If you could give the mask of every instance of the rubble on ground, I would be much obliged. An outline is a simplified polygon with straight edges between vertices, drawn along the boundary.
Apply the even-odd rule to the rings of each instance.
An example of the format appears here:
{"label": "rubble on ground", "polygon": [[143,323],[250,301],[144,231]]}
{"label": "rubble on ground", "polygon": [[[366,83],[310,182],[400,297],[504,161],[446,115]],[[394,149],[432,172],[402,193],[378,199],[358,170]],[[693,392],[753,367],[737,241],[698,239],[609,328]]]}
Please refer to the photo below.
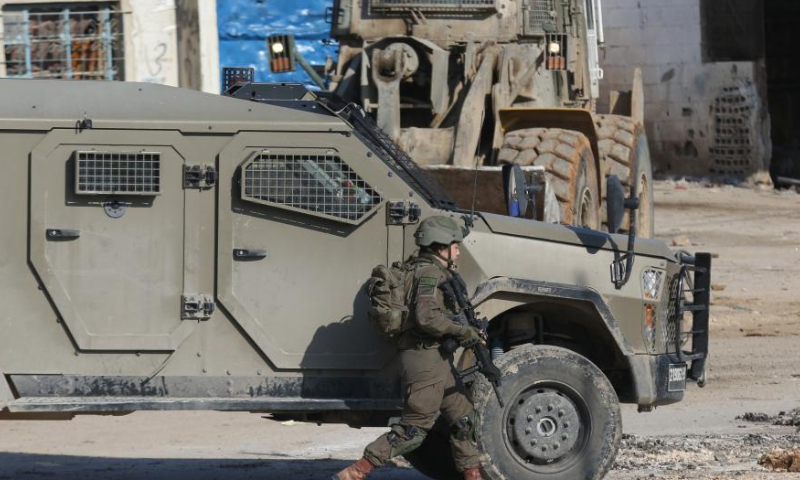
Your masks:
{"label": "rubble on ground", "polygon": [[774,449],[761,457],[758,462],[759,464],[768,469],[778,472],[800,472],[800,448],[791,448],[789,449]]}
{"label": "rubble on ground", "polygon": [[771,423],[772,425],[783,426],[791,426],[800,427],[800,408],[797,408],[790,411],[781,411],[777,416],[771,416],[765,413],[747,412],[743,415],[737,416],[736,419],[750,422],[763,423]]}
{"label": "rubble on ground", "polygon": [[620,471],[675,472],[687,470],[714,470],[735,468],[739,470],[756,470],[764,452],[768,450],[790,449],[800,443],[800,435],[774,435],[760,434],[712,436],[696,435],[661,437],[644,437],[625,434],[622,439],[620,450],[613,470]]}

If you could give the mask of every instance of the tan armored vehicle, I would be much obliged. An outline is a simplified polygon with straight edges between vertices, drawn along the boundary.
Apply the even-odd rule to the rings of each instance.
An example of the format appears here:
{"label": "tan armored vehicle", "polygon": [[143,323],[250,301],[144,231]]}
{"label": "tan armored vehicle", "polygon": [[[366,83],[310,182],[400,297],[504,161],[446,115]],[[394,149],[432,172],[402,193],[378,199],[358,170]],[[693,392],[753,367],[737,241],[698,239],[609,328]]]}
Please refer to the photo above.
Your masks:
{"label": "tan armored vehicle", "polygon": [[[640,75],[636,76],[631,92],[611,92],[610,113],[598,116],[596,106],[602,74],[597,53],[603,41],[602,0],[336,0],[329,14],[332,37],[340,43],[338,61],[330,67],[327,86],[318,76],[316,82],[350,102],[360,104],[390,136],[457,201],[466,206],[471,199],[475,165],[479,165],[477,206],[484,211],[502,213],[500,164],[520,164],[535,173],[540,168],[547,179],[548,199],[552,197],[555,208],[538,214],[538,219],[599,229],[605,225],[605,177],[616,174],[628,188],[636,181],[641,203],[638,222],[640,236],[651,237],[653,232],[651,165],[643,123],[643,98]],[[292,70],[296,62],[314,75],[287,35],[270,36],[271,69],[276,72]]]}
{"label": "tan armored vehicle", "polygon": [[[612,463],[622,431],[618,402],[638,404],[643,410],[682,400],[687,378],[702,381],[707,348],[709,255],[677,255],[660,242],[639,238],[626,250],[630,237],[494,214],[459,210],[357,106],[292,85],[239,84],[224,97],[150,84],[53,81],[1,80],[0,149],[3,153],[0,294],[0,409],[4,418],[24,415],[119,414],[140,410],[215,410],[268,412],[308,421],[386,426],[402,403],[393,350],[367,324],[368,301],[363,288],[374,265],[403,260],[413,253],[416,223],[431,215],[450,215],[470,229],[459,263],[478,311],[489,319],[489,348],[504,376],[499,388],[506,407],[501,408],[489,385],[479,377],[471,385],[481,419],[480,444],[492,480],[601,478]],[[410,461],[435,479],[453,478],[445,435],[437,429]],[[518,183],[509,203],[524,197],[527,187]]]}

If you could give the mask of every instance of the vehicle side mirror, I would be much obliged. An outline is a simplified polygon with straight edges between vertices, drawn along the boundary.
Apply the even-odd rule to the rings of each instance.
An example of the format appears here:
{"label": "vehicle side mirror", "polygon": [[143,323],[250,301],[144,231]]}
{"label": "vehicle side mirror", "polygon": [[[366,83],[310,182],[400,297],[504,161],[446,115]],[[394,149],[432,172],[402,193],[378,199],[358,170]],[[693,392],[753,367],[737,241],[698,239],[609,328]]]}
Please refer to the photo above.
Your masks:
{"label": "vehicle side mirror", "polygon": [[618,233],[623,221],[625,208],[625,194],[623,186],[619,178],[615,175],[611,175],[607,177],[606,194],[607,216],[608,229],[610,233]]}
{"label": "vehicle side mirror", "polygon": [[531,189],[528,185],[523,172],[519,165],[516,164],[512,165],[503,165],[502,169],[504,188],[504,193],[506,201],[508,215],[514,217],[526,217],[528,211],[529,205],[533,200]]}
{"label": "vehicle side mirror", "polygon": [[618,233],[623,221],[625,209],[630,210],[630,222],[628,228],[628,245],[624,256],[615,247],[615,258],[611,266],[611,273],[612,281],[617,289],[621,289],[630,279],[635,256],[636,216],[636,210],[640,207],[635,182],[631,187],[630,197],[626,198],[623,186],[619,178],[615,175],[609,175],[606,187],[608,228],[610,233]]}

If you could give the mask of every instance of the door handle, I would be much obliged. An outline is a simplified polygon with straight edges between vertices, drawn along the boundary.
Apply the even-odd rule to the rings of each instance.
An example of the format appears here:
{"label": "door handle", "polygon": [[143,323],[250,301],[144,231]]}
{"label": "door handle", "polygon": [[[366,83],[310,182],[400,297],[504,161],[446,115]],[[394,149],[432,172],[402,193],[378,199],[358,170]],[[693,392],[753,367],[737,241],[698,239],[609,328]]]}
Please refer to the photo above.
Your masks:
{"label": "door handle", "polygon": [[76,239],[80,237],[80,231],[73,229],[46,229],[46,236],[48,240],[72,240]]}
{"label": "door handle", "polygon": [[233,255],[235,259],[240,260],[259,260],[263,259],[267,257],[267,251],[262,249],[242,249],[238,248],[233,250]]}

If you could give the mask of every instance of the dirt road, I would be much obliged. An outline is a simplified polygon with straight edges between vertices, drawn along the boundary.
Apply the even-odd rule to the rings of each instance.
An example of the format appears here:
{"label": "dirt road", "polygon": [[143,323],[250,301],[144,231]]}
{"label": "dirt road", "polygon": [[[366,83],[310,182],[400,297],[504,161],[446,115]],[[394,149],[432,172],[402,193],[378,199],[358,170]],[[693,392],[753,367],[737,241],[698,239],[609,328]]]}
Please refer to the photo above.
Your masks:
{"label": "dirt road", "polygon": [[[656,188],[657,215],[656,228],[659,238],[684,244],[689,251],[710,251],[719,255],[715,261],[711,351],[707,388],[691,387],[683,403],[640,414],[628,406],[623,407],[625,438],[616,466],[608,478],[800,478],[800,474],[768,473],[756,464],[756,458],[774,446],[800,445],[800,437],[795,426],[778,426],[735,419],[747,412],[761,412],[774,415],[800,406],[800,230],[800,198],[799,194],[659,181]],[[384,430],[278,423],[257,415],[207,412],[156,413],[142,412],[123,417],[79,417],[69,422],[0,421],[0,479],[188,479],[325,479],[359,455],[365,444]],[[425,477],[408,468],[398,467],[380,470],[372,479],[419,480]]]}

